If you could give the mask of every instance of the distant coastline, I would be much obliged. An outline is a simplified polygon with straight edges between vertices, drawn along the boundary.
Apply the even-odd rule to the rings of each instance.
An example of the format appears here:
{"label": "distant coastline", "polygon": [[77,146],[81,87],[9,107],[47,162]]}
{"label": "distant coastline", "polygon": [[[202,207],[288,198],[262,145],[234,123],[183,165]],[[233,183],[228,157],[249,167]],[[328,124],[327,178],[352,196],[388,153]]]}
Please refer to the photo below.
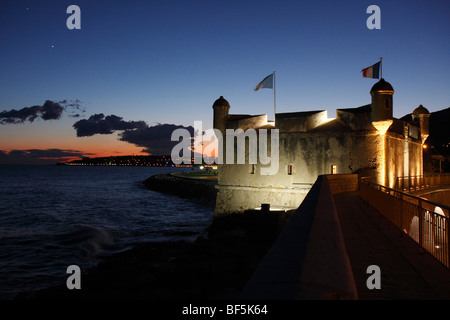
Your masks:
{"label": "distant coastline", "polygon": [[131,155],[127,156],[120,156],[98,157],[91,158],[89,157],[85,157],[81,159],[74,160],[63,162],[58,162],[57,165],[72,165],[105,166],[141,166],[164,167],[174,167],[175,165],[172,161],[171,157],[166,155],[158,156],[160,155],[154,155],[140,156]]}
{"label": "distant coastline", "polygon": [[195,159],[191,159],[191,164],[177,164],[172,161],[171,155],[129,155],[125,156],[118,156],[96,157],[83,157],[83,158],[74,160],[57,162],[56,165],[81,166],[139,166],[162,167],[214,167],[213,165],[209,165],[202,160],[203,162],[199,164],[195,162]]}

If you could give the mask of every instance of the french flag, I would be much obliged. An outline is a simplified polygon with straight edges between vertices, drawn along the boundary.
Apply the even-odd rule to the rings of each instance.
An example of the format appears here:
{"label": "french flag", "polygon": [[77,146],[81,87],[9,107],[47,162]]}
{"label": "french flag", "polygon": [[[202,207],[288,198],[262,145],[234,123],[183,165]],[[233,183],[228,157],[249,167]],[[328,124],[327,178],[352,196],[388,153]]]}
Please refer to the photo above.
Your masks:
{"label": "french flag", "polygon": [[368,78],[379,78],[379,74],[381,61],[371,66],[366,68],[361,71],[363,73],[363,77]]}

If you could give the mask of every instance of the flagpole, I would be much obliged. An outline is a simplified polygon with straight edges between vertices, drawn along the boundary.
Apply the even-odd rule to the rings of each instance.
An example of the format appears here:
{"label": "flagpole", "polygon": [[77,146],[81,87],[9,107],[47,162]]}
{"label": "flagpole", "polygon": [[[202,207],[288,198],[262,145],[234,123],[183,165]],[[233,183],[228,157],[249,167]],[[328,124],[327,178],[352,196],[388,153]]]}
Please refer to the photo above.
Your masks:
{"label": "flagpole", "polygon": [[382,75],[382,59],[384,58],[380,57],[380,79],[383,78]]}
{"label": "flagpole", "polygon": [[273,71],[273,76],[274,92],[274,123],[275,125],[276,111],[276,86],[275,75],[275,71]]}

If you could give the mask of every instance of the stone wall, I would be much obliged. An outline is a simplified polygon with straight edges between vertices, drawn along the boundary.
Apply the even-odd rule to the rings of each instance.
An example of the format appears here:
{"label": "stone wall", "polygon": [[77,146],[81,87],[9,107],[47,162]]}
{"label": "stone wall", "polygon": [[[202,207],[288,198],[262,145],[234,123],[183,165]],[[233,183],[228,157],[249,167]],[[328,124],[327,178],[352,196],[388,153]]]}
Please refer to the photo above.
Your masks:
{"label": "stone wall", "polygon": [[[314,133],[306,132],[280,132],[278,171],[275,175],[260,175],[261,164],[249,164],[247,151],[246,164],[224,164],[219,167],[218,191],[215,214],[234,212],[241,212],[258,207],[263,203],[269,203],[271,207],[291,209],[297,208],[319,175],[332,173],[332,166],[335,166],[338,174],[351,174],[356,172],[363,176],[376,175],[378,170],[384,172],[384,167],[380,164],[384,163],[384,137],[373,131],[351,132],[318,132]],[[267,149],[271,149],[270,142]]]}
{"label": "stone wall", "polygon": [[386,137],[386,177],[384,183],[379,183],[391,188],[395,187],[397,177],[410,176],[418,176],[423,174],[423,160],[422,162],[423,150],[422,145],[420,140],[409,138],[407,139],[397,135],[393,134]]}
{"label": "stone wall", "polygon": [[338,193],[355,191],[359,190],[359,184],[358,175],[354,174],[339,174],[335,175],[327,175],[327,179],[331,189],[332,194],[338,194]]}
{"label": "stone wall", "polygon": [[240,299],[245,300],[265,300],[324,299],[357,299],[357,291],[351,267],[345,246],[338,216],[334,203],[333,190],[336,192],[357,190],[357,185],[353,182],[358,179],[357,175],[349,175],[338,177],[328,175],[319,177],[303,202],[286,226],[249,281],[241,294]]}
{"label": "stone wall", "polygon": [[248,210],[258,209],[264,204],[270,204],[271,210],[283,210],[287,211],[297,208],[302,202],[306,195],[309,191],[310,187],[309,185],[302,188],[288,188],[256,187],[234,186],[221,186],[217,186],[218,190],[215,209],[215,215],[229,214],[236,213],[241,213]]}
{"label": "stone wall", "polygon": [[217,183],[217,179],[197,179],[190,177],[185,177],[181,174],[172,174],[158,174],[150,177],[144,181],[144,185],[151,190],[176,195],[185,198],[194,199],[206,205],[214,207],[217,193],[216,187]]}

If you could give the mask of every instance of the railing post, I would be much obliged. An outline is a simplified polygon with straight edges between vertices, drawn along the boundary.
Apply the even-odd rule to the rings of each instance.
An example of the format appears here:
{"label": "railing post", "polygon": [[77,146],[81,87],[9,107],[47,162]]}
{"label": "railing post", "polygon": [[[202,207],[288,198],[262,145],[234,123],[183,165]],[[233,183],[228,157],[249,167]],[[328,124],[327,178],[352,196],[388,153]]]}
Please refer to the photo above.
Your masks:
{"label": "railing post", "polygon": [[450,219],[445,219],[446,235],[445,243],[447,247],[447,254],[446,261],[445,265],[450,268]]}
{"label": "railing post", "polygon": [[423,248],[423,236],[424,231],[423,229],[424,223],[423,218],[424,220],[424,215],[423,213],[421,200],[419,200],[418,209],[419,227],[419,245]]}
{"label": "railing post", "polygon": [[399,201],[400,207],[400,229],[402,230],[407,228],[405,227],[404,229],[403,222],[403,197],[402,193],[399,193],[400,203]]}

